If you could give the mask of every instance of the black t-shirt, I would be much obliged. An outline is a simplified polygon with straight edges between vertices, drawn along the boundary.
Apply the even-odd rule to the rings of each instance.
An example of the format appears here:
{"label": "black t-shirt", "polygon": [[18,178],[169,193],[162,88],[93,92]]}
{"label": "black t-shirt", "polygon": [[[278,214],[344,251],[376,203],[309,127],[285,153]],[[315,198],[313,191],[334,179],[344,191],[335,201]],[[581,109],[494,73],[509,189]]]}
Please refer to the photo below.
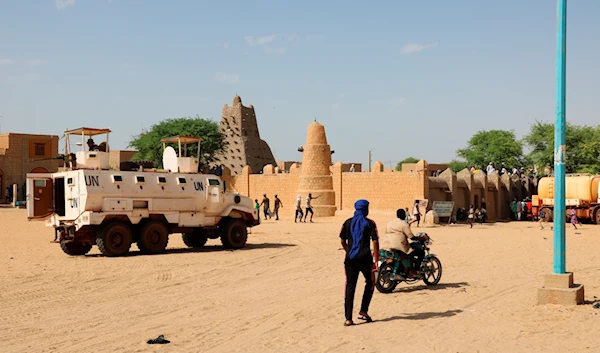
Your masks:
{"label": "black t-shirt", "polygon": [[367,218],[368,223],[368,227],[365,227],[358,254],[353,258],[355,259],[350,259],[348,253],[352,247],[354,240],[352,236],[350,227],[351,227],[352,218],[348,218],[344,223],[340,232],[340,238],[346,240],[348,244],[348,251],[346,255],[346,261],[368,261],[372,262],[373,260],[370,247],[370,240],[378,241],[379,240],[377,228],[375,222]]}

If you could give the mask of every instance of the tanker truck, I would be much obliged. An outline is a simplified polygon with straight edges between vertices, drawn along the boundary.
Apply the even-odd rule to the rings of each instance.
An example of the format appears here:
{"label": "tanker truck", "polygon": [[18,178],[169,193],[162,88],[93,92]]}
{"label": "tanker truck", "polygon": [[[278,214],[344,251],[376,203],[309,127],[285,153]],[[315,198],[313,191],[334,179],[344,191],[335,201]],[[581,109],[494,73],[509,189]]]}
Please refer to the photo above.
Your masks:
{"label": "tanker truck", "polygon": [[[600,201],[598,192],[600,180],[600,175],[580,174],[567,174],[565,179],[566,189],[566,198],[565,203],[568,209],[575,209],[578,218],[582,220],[587,220],[600,225]],[[548,221],[553,220],[554,198],[554,177],[542,177],[538,183],[538,195],[532,196],[532,212],[535,218],[539,215],[539,211],[543,210]]]}
{"label": "tanker truck", "polygon": [[[188,156],[188,145],[196,145],[200,157],[200,137],[176,136],[161,140],[163,149],[163,169],[145,170],[142,164],[138,170],[111,170],[109,160],[108,129],[79,128],[65,131],[65,169],[55,173],[41,174],[27,174],[27,220],[44,220],[46,225],[54,228],[55,236],[64,252],[69,255],[86,255],[95,244],[104,256],[122,256],[129,252],[131,244],[136,243],[142,253],[159,253],[165,251],[170,233],[182,233],[184,243],[190,247],[202,247],[210,239],[220,238],[224,248],[237,249],[245,246],[247,239],[247,228],[259,225],[259,218],[250,198],[226,191],[223,181],[218,175],[198,173],[200,158]],[[71,139],[81,137],[81,150],[71,154]],[[97,146],[92,138],[106,134],[106,142]],[[86,138],[90,150],[86,152]],[[172,146],[179,148],[177,153]]]}

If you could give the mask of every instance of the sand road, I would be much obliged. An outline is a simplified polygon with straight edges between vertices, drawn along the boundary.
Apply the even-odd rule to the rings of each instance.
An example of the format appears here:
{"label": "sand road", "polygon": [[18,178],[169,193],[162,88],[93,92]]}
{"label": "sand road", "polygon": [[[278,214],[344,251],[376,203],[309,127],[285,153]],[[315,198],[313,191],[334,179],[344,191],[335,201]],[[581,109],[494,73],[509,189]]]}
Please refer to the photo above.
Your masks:
{"label": "sand road", "polygon": [[[588,304],[575,307],[535,306],[536,288],[541,285],[543,274],[551,271],[552,231],[540,231],[536,224],[526,222],[476,226],[473,230],[461,225],[425,229],[435,241],[431,249],[441,258],[444,273],[440,285],[428,288],[421,284],[399,286],[393,294],[375,293],[370,312],[376,322],[349,327],[343,327],[343,254],[337,237],[341,223],[349,214],[318,220],[313,224],[294,224],[292,220],[268,221],[253,230],[247,248],[237,251],[223,251],[218,240],[212,240],[201,250],[186,249],[179,235],[171,235],[167,255],[140,256],[134,244],[132,256],[117,258],[101,257],[95,247],[87,257],[71,257],[64,254],[58,244],[50,243],[54,233],[41,222],[26,222],[24,210],[0,209],[0,265],[2,276],[0,283],[0,352],[335,352],[393,352],[419,350],[425,352],[587,352],[600,352],[600,309],[593,309],[591,304],[600,296],[600,226],[587,225],[579,234],[568,228],[568,270],[575,272],[575,282],[584,284]],[[393,215],[382,213],[371,215],[382,230]],[[147,345],[146,341],[161,334],[172,342],[167,345]],[[355,306],[357,312],[363,284],[361,278]]]}

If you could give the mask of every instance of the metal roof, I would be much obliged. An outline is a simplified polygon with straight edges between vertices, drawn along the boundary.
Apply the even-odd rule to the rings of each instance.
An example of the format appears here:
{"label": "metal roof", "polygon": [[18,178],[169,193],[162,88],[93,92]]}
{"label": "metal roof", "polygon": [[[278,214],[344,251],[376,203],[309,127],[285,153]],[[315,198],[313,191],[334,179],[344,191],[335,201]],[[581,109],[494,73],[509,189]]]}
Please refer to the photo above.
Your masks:
{"label": "metal roof", "polygon": [[66,136],[67,135],[81,135],[82,133],[87,136],[93,136],[102,134],[106,134],[111,132],[111,130],[107,129],[103,129],[91,128],[83,127],[81,128],[65,131]]}
{"label": "metal roof", "polygon": [[202,141],[202,139],[197,137],[189,136],[172,136],[174,137],[170,137],[162,139],[161,140],[160,142],[165,143],[176,143],[180,142],[185,144],[190,143],[196,143]]}

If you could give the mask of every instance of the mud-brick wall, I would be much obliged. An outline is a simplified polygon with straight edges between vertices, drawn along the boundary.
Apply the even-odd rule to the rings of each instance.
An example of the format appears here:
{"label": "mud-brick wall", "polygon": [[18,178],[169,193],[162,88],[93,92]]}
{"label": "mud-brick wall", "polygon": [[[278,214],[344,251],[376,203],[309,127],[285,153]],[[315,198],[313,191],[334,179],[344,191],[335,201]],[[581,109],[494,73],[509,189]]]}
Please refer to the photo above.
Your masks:
{"label": "mud-brick wall", "polygon": [[341,184],[341,210],[352,210],[356,201],[360,199],[367,199],[370,203],[370,208],[374,210],[395,210],[399,208],[411,207],[416,199],[424,199],[426,186],[424,173],[414,172],[409,173],[393,172],[381,172],[377,170],[373,172],[353,173],[342,173]]}
{"label": "mud-brick wall", "polygon": [[293,166],[290,170],[290,173],[279,173],[275,174],[272,166],[268,165],[264,167],[263,174],[252,174],[248,172],[252,171],[247,167],[242,171],[241,175],[233,176],[223,176],[227,183],[227,189],[232,192],[238,192],[242,195],[249,196],[253,200],[257,199],[261,202],[265,193],[271,201],[271,209],[273,208],[274,202],[274,195],[278,195],[284,206],[283,210],[293,214],[295,208],[296,192],[299,179],[299,169]]}

